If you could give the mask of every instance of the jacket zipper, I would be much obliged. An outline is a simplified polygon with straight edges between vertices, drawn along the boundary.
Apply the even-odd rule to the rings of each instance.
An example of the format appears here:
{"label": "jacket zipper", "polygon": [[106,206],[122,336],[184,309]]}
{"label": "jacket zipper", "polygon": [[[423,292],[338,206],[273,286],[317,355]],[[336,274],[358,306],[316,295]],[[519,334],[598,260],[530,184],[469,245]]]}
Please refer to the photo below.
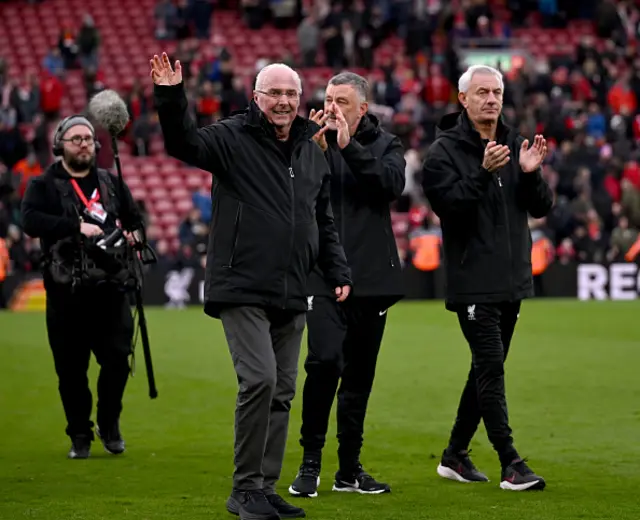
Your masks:
{"label": "jacket zipper", "polygon": [[287,270],[285,271],[284,290],[284,296],[283,309],[285,309],[288,298],[288,269],[290,265],[294,247],[295,245],[295,199],[294,178],[295,176],[292,164],[288,167],[289,177],[291,200],[291,225],[292,227],[290,235],[290,243],[289,254],[287,264]]}
{"label": "jacket zipper", "polygon": [[[292,162],[289,163],[288,169],[291,197],[291,222],[290,245],[287,265],[287,269],[285,273],[284,286],[284,298],[282,306],[282,309],[286,309],[286,306],[288,298],[288,269],[290,265],[295,243],[295,239],[294,235],[295,231],[295,197],[294,180],[295,174],[293,168]],[[275,144],[272,144],[272,147],[280,157],[286,160],[287,159]],[[296,151],[300,145],[299,142],[298,144],[294,144],[289,161],[292,161]]]}
{"label": "jacket zipper", "polygon": [[241,220],[242,212],[242,204],[243,203],[239,202],[236,214],[234,227],[233,244],[231,252],[228,263],[222,267],[229,268],[233,267],[233,262],[236,250],[239,237],[239,229]]}
{"label": "jacket zipper", "polygon": [[509,287],[510,293],[513,293],[513,276],[512,265],[513,263],[512,252],[510,230],[508,214],[508,210],[506,200],[503,189],[503,185],[501,177],[499,173],[497,175],[497,179],[502,201],[507,238],[507,245],[509,264]]}

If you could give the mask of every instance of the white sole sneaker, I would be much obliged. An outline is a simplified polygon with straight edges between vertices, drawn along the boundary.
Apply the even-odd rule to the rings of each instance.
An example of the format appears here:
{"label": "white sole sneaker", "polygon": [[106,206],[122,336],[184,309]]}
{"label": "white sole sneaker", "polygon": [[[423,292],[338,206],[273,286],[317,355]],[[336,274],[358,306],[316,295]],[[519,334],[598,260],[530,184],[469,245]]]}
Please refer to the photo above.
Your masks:
{"label": "white sole sneaker", "polygon": [[317,478],[316,486],[316,490],[315,492],[310,494],[306,493],[303,493],[297,490],[293,487],[293,483],[288,489],[288,492],[293,496],[303,498],[316,498],[318,495],[317,487],[318,488],[320,484],[320,477]]}

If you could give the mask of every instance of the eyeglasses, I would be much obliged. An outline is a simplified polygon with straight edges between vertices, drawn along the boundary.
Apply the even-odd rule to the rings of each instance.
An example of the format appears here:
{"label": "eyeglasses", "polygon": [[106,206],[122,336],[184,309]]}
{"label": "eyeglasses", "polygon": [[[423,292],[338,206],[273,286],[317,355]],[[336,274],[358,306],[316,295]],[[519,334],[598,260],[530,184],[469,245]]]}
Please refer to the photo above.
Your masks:
{"label": "eyeglasses", "polygon": [[76,146],[81,146],[82,143],[85,142],[90,146],[94,144],[94,137],[92,136],[74,136],[68,139],[61,139],[61,141],[74,143],[73,144]]}
{"label": "eyeglasses", "polygon": [[256,90],[256,92],[263,94],[275,99],[278,99],[284,95],[289,99],[295,99],[299,98],[299,92],[295,90],[288,90],[284,91],[276,89],[271,89],[267,91]]}

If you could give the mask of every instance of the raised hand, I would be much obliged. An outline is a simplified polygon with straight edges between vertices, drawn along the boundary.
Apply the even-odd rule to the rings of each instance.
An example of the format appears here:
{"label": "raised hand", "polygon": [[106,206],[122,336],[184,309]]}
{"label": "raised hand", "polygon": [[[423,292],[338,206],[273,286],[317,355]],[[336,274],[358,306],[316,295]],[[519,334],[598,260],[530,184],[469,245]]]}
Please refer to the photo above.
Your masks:
{"label": "raised hand", "polygon": [[350,143],[351,137],[349,131],[349,126],[339,106],[335,103],[333,103],[333,110],[336,117],[337,137],[337,142],[340,148],[343,149]]}
{"label": "raised hand", "polygon": [[509,146],[499,145],[494,141],[492,141],[487,144],[482,165],[487,171],[493,172],[505,166],[510,160],[510,151]]}
{"label": "raised hand", "polygon": [[313,137],[313,139],[320,147],[324,153],[328,147],[326,140],[325,134],[328,128],[325,124],[326,121],[329,116],[328,114],[325,115],[322,110],[317,111],[313,108],[310,113],[309,119],[322,127]]}
{"label": "raised hand", "polygon": [[533,144],[529,149],[529,141],[525,140],[522,144],[520,152],[519,164],[523,172],[529,173],[536,171],[541,165],[547,154],[547,146],[546,141],[542,135],[536,135]]}
{"label": "raised hand", "polygon": [[151,70],[150,71],[150,75],[156,85],[170,86],[180,84],[182,81],[182,71],[180,61],[176,59],[175,66],[175,72],[171,65],[167,54],[164,51],[161,58],[156,55],[150,61]]}

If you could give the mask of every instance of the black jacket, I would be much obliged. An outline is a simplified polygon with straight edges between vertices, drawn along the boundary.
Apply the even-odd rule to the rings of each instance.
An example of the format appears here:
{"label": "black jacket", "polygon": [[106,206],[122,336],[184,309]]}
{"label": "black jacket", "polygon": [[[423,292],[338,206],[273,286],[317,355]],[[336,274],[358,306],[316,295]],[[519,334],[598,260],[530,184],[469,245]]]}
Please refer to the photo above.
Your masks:
{"label": "black jacket", "polygon": [[333,287],[351,285],[351,276],[334,224],[330,200],[330,171],[321,150],[312,138],[320,126],[298,116],[291,129],[292,153],[283,151],[272,128],[253,101],[245,111],[198,130],[187,113],[187,100],[181,84],[174,86],[155,86],[155,100],[168,154],[214,175],[212,194],[213,209],[205,279],[205,313],[218,318],[221,307],[231,304],[254,305],[301,311],[307,311],[307,279],[317,262],[324,270]]}
{"label": "black jacket", "polygon": [[[31,237],[40,239],[43,256],[47,260],[51,248],[60,240],[80,234],[80,216],[87,222],[97,225],[107,234],[116,228],[116,219],[120,220],[124,229],[135,229],[142,226],[142,218],[134,202],[128,187],[124,184],[124,197],[121,195],[119,181],[116,177],[105,170],[94,168],[87,177],[77,181],[88,200],[94,188],[99,189],[101,202],[108,213],[108,217],[104,223],[94,221],[83,213],[84,206],[72,188],[70,182],[70,177],[60,161],[56,161],[41,175],[30,180],[21,205],[23,231]],[[50,286],[47,270],[44,274],[45,283]],[[63,201],[63,197],[69,197],[69,201]]]}
{"label": "black jacket", "polygon": [[[402,194],[405,184],[405,168],[404,149],[399,139],[381,128],[376,117],[368,114],[362,120],[350,143],[342,151],[336,142],[337,132],[327,132],[328,151],[324,152],[331,169],[331,203],[340,237],[353,277],[353,297],[378,297],[382,300],[381,305],[385,308],[394,304],[403,297],[402,271],[391,223],[389,204]],[[310,281],[310,295],[329,295],[331,287],[323,281],[321,270],[315,269]]]}
{"label": "black jacket", "polygon": [[524,138],[513,129],[499,122],[497,142],[509,146],[511,160],[500,170],[492,174],[481,167],[486,144],[472,125],[466,112],[445,115],[438,125],[436,141],[430,146],[423,168],[423,189],[433,209],[440,218],[442,226],[447,288],[446,293],[447,307],[453,309],[456,304],[490,303],[520,300],[533,295],[531,256],[531,237],[528,225],[528,214],[535,218],[542,218],[550,211],[553,201],[551,191],[539,172],[523,173],[519,166],[519,151]]}

